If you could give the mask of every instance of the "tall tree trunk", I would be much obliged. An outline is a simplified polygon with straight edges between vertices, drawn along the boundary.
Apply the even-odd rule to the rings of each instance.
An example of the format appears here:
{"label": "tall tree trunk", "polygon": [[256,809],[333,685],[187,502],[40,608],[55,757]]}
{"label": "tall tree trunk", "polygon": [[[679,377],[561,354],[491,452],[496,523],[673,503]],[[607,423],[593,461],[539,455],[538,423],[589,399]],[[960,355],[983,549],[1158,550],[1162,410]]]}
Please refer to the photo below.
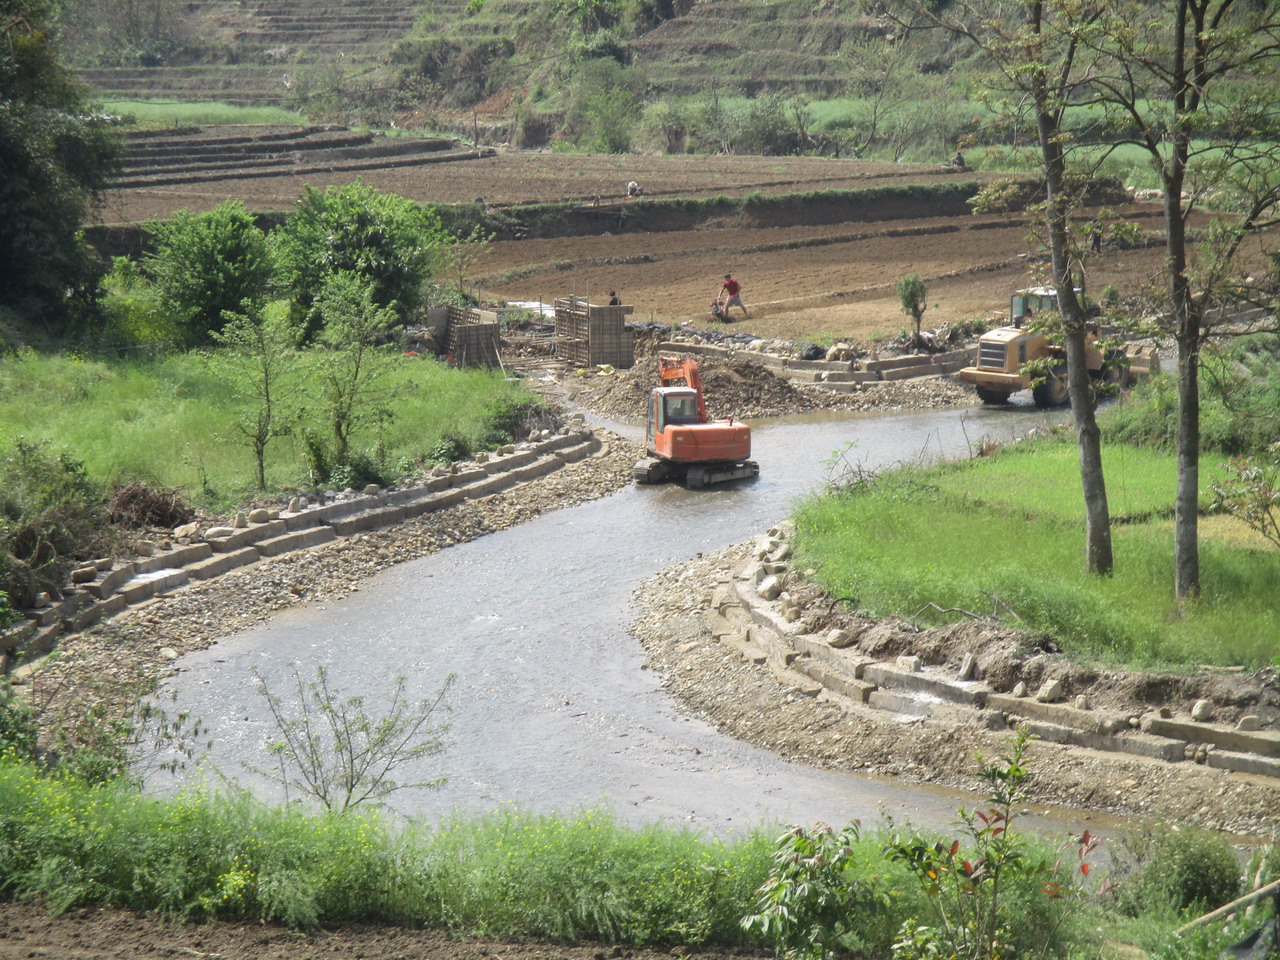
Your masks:
{"label": "tall tree trunk", "polygon": [[1175,564],[1175,594],[1181,600],[1193,599],[1200,594],[1198,543],[1198,488],[1199,424],[1198,370],[1199,350],[1189,342],[1199,338],[1194,332],[1190,338],[1178,337],[1178,393],[1177,488],[1175,506],[1174,556]]}
{"label": "tall tree trunk", "polygon": [[[1110,575],[1114,564],[1108,503],[1101,455],[1100,434],[1095,415],[1094,394],[1087,369],[1085,331],[1086,319],[1084,305],[1076,295],[1074,272],[1071,268],[1068,232],[1069,206],[1065,191],[1066,165],[1057,113],[1050,111],[1048,87],[1041,85],[1036,90],[1036,112],[1039,142],[1044,163],[1047,189],[1046,215],[1054,278],[1066,344],[1068,368],[1068,389],[1075,423],[1085,514],[1085,569],[1088,574]],[[1039,28],[1040,5],[1033,5],[1034,26]]]}

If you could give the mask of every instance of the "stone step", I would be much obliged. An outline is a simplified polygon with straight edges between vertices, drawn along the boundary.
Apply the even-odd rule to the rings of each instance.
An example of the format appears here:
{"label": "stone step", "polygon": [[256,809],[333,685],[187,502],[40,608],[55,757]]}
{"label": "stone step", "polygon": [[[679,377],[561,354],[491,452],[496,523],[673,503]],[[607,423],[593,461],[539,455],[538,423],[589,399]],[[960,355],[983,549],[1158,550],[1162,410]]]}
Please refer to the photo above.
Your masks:
{"label": "stone step", "polygon": [[263,557],[279,556],[293,551],[307,549],[335,540],[338,535],[333,526],[315,526],[283,534],[280,536],[258,542],[253,546]]}
{"label": "stone step", "polygon": [[884,663],[875,663],[864,666],[861,678],[877,686],[903,692],[924,694],[935,698],[968,706],[983,707],[990,689],[985,684],[977,681],[962,681],[941,676],[932,671],[913,672]]}
{"label": "stone step", "polygon": [[209,579],[254,562],[260,559],[261,555],[255,547],[249,546],[229,552],[216,554],[207,560],[196,563],[187,568],[189,575],[194,579]]}

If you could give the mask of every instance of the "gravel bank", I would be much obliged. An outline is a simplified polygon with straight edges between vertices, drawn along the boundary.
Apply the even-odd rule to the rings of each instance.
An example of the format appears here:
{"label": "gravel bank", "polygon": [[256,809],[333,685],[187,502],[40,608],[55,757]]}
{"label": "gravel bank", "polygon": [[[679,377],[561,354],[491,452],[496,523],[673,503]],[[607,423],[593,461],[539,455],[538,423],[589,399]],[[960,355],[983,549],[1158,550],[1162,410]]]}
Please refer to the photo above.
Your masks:
{"label": "gravel bank", "polygon": [[[703,614],[709,608],[712,590],[747,553],[750,545],[740,545],[724,552],[688,561],[644,582],[634,594],[638,614],[632,630],[646,650],[647,661],[682,707],[729,735],[762,746],[786,758],[838,770],[868,772],[969,790],[982,789],[974,774],[976,755],[995,756],[1008,745],[1008,735],[972,727],[912,722],[823,694],[816,698],[804,696],[776,680],[767,667],[755,665],[709,635]],[[1109,815],[1147,818],[1171,824],[1192,825],[1239,835],[1280,839],[1280,785],[1271,780],[1213,770],[1193,763],[1170,764],[1037,742],[1031,750],[1034,800]]]}

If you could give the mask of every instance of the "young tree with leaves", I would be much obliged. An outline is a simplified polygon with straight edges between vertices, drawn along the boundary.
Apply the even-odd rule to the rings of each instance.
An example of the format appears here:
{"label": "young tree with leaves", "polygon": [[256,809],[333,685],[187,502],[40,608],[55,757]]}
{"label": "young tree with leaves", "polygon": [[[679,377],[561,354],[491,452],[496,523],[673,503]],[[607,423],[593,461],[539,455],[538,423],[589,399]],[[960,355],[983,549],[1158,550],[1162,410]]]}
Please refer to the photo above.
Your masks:
{"label": "young tree with leaves", "polygon": [[119,140],[103,118],[94,115],[85,88],[59,60],[56,47],[57,4],[50,0],[1,0],[0,11],[0,187],[0,308],[9,308],[55,332],[92,312],[100,270],[80,231],[85,221],[96,209],[102,191],[118,167],[121,150]]}
{"label": "young tree with leaves", "polygon": [[1084,259],[1079,253],[1080,240],[1072,234],[1072,214],[1078,199],[1077,178],[1069,171],[1065,114],[1084,90],[1094,69],[1086,42],[1101,30],[1107,0],[957,0],[943,9],[925,0],[905,0],[913,26],[944,30],[974,45],[992,70],[990,98],[1016,123],[1034,125],[1040,168],[1045,180],[1044,227],[1052,263],[1052,280],[1057,293],[1068,366],[1068,388],[1074,416],[1085,510],[1085,569],[1092,573],[1108,575],[1113,567],[1110,515],[1102,463],[1100,434],[1095,415],[1095,398],[1086,363],[1086,311],[1075,290],[1083,287]]}
{"label": "young tree with leaves", "polygon": [[212,336],[224,350],[211,356],[211,362],[235,392],[238,408],[232,428],[254,454],[256,483],[259,490],[266,489],[265,449],[271,440],[287,433],[297,412],[291,406],[298,389],[296,374],[297,348],[301,335],[301,324],[286,313],[268,312],[261,303],[246,301],[241,313],[226,312],[223,328]]}
{"label": "young tree with leaves", "polygon": [[265,295],[275,269],[266,236],[239,200],[229,200],[208,213],[195,214],[184,210],[176,212],[169,220],[149,223],[148,228],[154,239],[154,250],[145,258],[144,266],[160,293],[161,302],[180,318],[190,346],[215,340],[228,314],[234,315],[245,301],[258,301]]}
{"label": "young tree with leaves", "polygon": [[332,276],[315,304],[324,324],[318,339],[321,348],[320,399],[333,440],[333,463],[348,463],[351,435],[362,425],[391,418],[391,411],[384,403],[390,398],[384,382],[396,358],[379,344],[399,324],[394,306],[379,306],[375,299],[373,285],[358,274],[344,271]]}
{"label": "young tree with leaves", "polygon": [[294,292],[300,305],[311,311],[312,335],[320,318],[316,302],[331,277],[343,271],[359,277],[368,285],[374,305],[382,308],[393,305],[399,321],[420,304],[424,287],[438,271],[442,252],[453,242],[435,214],[400,196],[382,192],[359,181],[319,191],[310,187],[282,225],[272,235],[280,282]]}
{"label": "young tree with leaves", "polygon": [[904,313],[913,318],[914,324],[913,345],[918,349],[921,344],[921,327],[923,316],[927,308],[926,298],[927,294],[927,287],[924,281],[915,273],[902,277],[896,290]]}

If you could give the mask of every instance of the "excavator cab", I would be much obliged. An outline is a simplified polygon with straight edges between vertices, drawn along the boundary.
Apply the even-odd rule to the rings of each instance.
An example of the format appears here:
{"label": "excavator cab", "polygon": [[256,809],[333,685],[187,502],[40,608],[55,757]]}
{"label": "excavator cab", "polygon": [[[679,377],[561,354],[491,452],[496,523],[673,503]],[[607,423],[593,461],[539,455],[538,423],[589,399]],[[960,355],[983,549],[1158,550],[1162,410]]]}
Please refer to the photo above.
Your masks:
{"label": "excavator cab", "polygon": [[650,438],[656,432],[660,432],[673,424],[692,424],[701,422],[699,417],[696,392],[689,388],[658,388],[654,393],[654,403],[650,411]]}

